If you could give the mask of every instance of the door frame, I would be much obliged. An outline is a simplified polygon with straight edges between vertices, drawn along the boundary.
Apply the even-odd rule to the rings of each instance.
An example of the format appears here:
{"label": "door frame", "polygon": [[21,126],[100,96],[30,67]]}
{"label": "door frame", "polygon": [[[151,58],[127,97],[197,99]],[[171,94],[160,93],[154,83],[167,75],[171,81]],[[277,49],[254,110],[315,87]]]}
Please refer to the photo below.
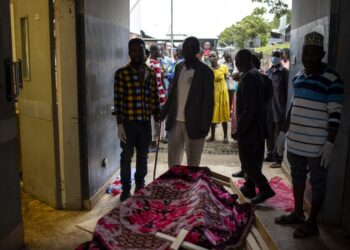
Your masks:
{"label": "door frame", "polygon": [[61,204],[63,209],[78,210],[82,210],[81,174],[79,122],[78,99],[77,49],[76,29],[76,4],[74,0],[55,0],[54,5],[55,24],[56,72],[56,81],[57,91],[55,95],[58,105],[56,106],[58,111],[57,118],[58,131],[59,155],[59,166],[61,187]]}
{"label": "door frame", "polygon": [[54,34],[55,26],[54,22],[55,18],[54,0],[49,0],[49,17],[50,41],[51,67],[52,101],[52,111],[53,129],[54,143],[55,165],[56,187],[56,209],[62,209],[61,175],[60,164],[60,156],[59,133],[59,125],[58,127],[59,120],[58,111],[57,98],[56,91],[57,91],[55,63],[56,56],[55,51],[55,39]]}

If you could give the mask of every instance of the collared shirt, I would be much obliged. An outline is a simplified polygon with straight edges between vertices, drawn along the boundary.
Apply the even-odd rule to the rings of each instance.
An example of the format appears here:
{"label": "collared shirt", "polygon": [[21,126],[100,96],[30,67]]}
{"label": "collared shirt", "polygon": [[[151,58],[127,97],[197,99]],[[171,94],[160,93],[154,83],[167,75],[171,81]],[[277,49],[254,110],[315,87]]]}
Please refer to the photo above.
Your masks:
{"label": "collared shirt", "polygon": [[179,75],[177,91],[177,101],[178,99],[177,106],[177,113],[176,120],[184,122],[185,120],[185,115],[184,113],[187,100],[193,77],[194,76],[195,70],[191,68],[187,68],[184,64]]}
{"label": "collared shirt", "polygon": [[163,87],[162,78],[162,70],[161,65],[159,61],[155,59],[150,59],[150,67],[154,70],[156,74],[156,78],[157,82],[158,90],[159,101],[161,106],[165,104],[166,100],[166,97],[165,92]]}
{"label": "collared shirt", "polygon": [[118,124],[121,124],[125,121],[149,121],[152,115],[159,117],[160,108],[157,85],[155,71],[144,64],[145,74],[144,79],[140,79],[139,76],[138,71],[129,64],[117,70],[114,79],[114,102],[115,110],[112,114],[116,115]]}
{"label": "collared shirt", "polygon": [[295,76],[293,80],[294,94],[292,102],[291,120],[287,138],[287,150],[295,154],[308,157],[317,157],[321,155],[321,150],[327,140],[328,134],[328,129],[338,130],[339,126],[342,107],[342,103],[344,99],[344,85],[338,74],[333,71],[325,64],[321,74],[307,75],[303,70]]}

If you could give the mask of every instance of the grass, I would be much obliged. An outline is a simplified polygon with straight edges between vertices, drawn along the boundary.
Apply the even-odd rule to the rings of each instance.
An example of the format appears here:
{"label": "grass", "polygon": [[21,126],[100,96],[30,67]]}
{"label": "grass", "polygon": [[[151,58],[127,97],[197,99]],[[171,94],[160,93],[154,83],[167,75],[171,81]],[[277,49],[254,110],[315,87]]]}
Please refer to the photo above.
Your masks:
{"label": "grass", "polygon": [[265,55],[268,54],[266,55],[271,55],[272,51],[275,49],[279,48],[281,49],[286,48],[290,48],[290,43],[282,43],[280,44],[270,45],[262,47],[255,48],[254,50],[257,52],[261,52]]}

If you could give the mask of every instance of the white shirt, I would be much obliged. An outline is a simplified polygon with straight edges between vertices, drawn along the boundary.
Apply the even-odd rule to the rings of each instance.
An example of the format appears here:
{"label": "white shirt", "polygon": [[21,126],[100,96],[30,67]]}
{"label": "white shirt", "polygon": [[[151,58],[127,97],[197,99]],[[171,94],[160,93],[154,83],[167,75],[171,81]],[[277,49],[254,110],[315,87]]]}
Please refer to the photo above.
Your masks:
{"label": "white shirt", "polygon": [[176,120],[184,122],[185,120],[185,113],[184,113],[187,100],[192,81],[195,71],[194,69],[187,69],[185,65],[184,64],[180,73],[178,81],[177,96],[177,101],[178,99],[177,106],[177,111]]}

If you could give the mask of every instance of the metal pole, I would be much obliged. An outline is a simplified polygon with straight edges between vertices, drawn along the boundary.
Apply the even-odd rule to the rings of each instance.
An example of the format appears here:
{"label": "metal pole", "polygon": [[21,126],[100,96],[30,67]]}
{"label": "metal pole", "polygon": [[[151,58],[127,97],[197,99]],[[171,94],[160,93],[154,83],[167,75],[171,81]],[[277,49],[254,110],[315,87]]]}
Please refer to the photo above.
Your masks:
{"label": "metal pole", "polygon": [[157,163],[158,159],[158,155],[160,143],[161,133],[161,125],[163,124],[159,123],[158,135],[157,142],[157,146],[155,156],[154,170],[153,173],[153,180],[155,180],[156,174]]}
{"label": "metal pole", "polygon": [[172,60],[174,59],[173,54],[174,43],[173,38],[173,0],[171,0],[171,52],[170,52]]}

